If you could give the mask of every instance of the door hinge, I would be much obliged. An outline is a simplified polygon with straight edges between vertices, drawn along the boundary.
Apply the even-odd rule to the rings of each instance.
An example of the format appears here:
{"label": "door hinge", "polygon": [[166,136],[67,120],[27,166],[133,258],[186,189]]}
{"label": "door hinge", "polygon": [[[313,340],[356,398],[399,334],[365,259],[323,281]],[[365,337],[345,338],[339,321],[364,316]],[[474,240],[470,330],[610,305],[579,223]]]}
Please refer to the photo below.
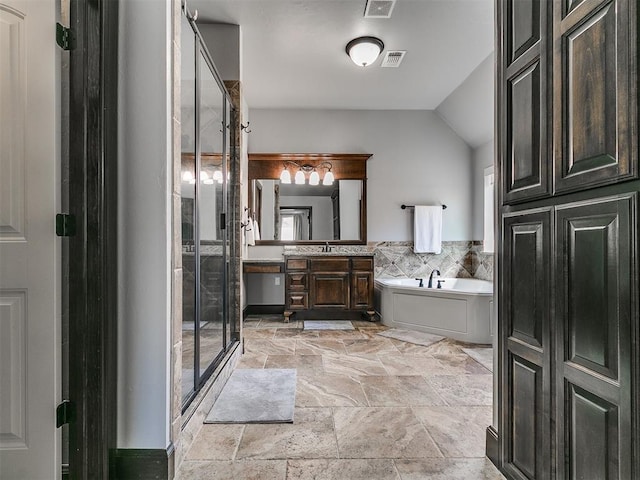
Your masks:
{"label": "door hinge", "polygon": [[70,423],[75,420],[75,415],[76,411],[74,403],[68,400],[64,400],[62,403],[57,406],[56,411],[56,424],[57,428]]}
{"label": "door hinge", "polygon": [[226,214],[224,213],[220,213],[220,228],[221,230],[226,229]]}
{"label": "door hinge", "polygon": [[66,214],[56,214],[56,235],[62,237],[68,237],[75,236],[76,232],[76,219],[74,215]]}
{"label": "door hinge", "polygon": [[73,38],[72,33],[70,28],[64,27],[61,23],[56,23],[56,42],[63,50],[67,51],[73,49]]}

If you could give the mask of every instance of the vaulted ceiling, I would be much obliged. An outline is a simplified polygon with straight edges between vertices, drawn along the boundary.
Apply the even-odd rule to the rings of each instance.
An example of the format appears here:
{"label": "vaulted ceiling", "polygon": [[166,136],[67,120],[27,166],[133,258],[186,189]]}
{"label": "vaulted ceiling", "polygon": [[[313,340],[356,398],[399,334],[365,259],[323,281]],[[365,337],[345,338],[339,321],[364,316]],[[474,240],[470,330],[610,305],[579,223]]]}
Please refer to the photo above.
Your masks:
{"label": "vaulted ceiling", "polygon": [[[242,40],[242,78],[244,95],[250,108],[374,109],[392,109],[396,110],[435,109],[490,55],[494,47],[494,21],[493,0],[397,0],[391,19],[364,19],[366,0],[188,0],[189,10],[198,10],[199,22],[230,23],[240,25]],[[380,68],[380,60],[366,68],[356,67],[345,53],[345,46],[352,38],[370,34],[383,40],[386,50],[407,50],[400,68]]]}

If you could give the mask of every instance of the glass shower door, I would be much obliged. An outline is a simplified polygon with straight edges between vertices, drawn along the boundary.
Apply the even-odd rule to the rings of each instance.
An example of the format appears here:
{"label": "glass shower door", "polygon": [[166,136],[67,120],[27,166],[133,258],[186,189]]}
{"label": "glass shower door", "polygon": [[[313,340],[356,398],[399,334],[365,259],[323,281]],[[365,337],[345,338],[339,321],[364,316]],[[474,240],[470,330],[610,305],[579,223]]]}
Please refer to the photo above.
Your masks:
{"label": "glass shower door", "polygon": [[199,323],[197,342],[199,357],[199,372],[200,378],[206,375],[216,359],[225,350],[227,297],[226,292],[226,264],[228,244],[226,232],[225,217],[227,197],[227,172],[224,152],[225,126],[225,100],[223,92],[215,77],[204,53],[200,49],[198,63],[198,85],[200,104],[198,111],[200,165],[198,189],[199,249],[200,258]]}
{"label": "glass shower door", "polygon": [[182,312],[182,403],[186,403],[196,391],[195,372],[196,290],[196,221],[195,217],[196,205],[196,108],[197,104],[196,91],[196,47],[194,34],[185,16],[182,16],[181,58],[181,174],[181,210],[182,266],[183,277],[182,282],[183,307]]}

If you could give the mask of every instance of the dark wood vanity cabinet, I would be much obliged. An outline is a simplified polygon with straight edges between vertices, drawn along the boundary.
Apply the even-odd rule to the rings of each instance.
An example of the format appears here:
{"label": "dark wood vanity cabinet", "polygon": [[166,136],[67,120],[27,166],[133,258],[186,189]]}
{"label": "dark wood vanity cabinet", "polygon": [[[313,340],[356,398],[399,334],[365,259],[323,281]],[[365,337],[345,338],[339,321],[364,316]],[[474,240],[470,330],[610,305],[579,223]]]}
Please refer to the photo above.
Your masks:
{"label": "dark wood vanity cabinet", "polygon": [[286,278],[285,287],[285,316],[287,320],[293,314],[302,319],[307,318],[338,319],[355,318],[362,314],[366,314],[370,320],[373,315],[373,292],[374,288],[373,257],[369,256],[311,256],[307,257],[288,257],[285,263]]}

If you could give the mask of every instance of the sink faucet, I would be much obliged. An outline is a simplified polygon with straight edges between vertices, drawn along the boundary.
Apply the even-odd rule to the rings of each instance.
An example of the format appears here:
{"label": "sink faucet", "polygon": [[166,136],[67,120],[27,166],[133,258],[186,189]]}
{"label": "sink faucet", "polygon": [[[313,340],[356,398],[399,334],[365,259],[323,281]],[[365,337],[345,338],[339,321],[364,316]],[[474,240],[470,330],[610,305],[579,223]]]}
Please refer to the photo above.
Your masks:
{"label": "sink faucet", "polygon": [[424,287],[423,280],[425,279],[421,278],[415,278],[415,280],[419,280],[419,285],[417,286],[421,288]]}
{"label": "sink faucet", "polygon": [[333,248],[328,244],[328,240],[326,243],[325,241],[325,246],[323,247],[322,252],[331,252],[331,248]]}
{"label": "sink faucet", "polygon": [[433,277],[435,273],[438,276],[440,276],[440,271],[437,269],[433,269],[429,277],[427,288],[433,288]]}

